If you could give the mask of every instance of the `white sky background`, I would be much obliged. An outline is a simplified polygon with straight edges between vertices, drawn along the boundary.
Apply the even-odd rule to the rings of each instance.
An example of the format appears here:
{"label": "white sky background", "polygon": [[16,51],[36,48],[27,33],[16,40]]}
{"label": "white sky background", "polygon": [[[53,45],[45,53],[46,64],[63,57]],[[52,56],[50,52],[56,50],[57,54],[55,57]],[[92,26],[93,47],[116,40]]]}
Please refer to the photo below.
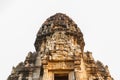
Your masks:
{"label": "white sky background", "polygon": [[119,80],[120,78],[120,27],[120,1],[118,0],[0,0],[0,64],[0,80],[6,80],[10,73],[11,73],[12,67],[12,66],[16,66],[19,62],[24,61],[27,54],[30,51],[34,52],[35,51],[34,47],[34,43],[36,36],[36,34],[44,21],[49,17],[55,14],[56,13],[61,12],[66,14],[76,22],[76,23],[80,28],[84,35],[84,39],[86,44],[85,47],[85,51],[89,50],[89,51],[93,52],[93,56],[96,60],[100,60],[104,65],[108,65],[109,67],[110,72],[112,76],[115,80]]}

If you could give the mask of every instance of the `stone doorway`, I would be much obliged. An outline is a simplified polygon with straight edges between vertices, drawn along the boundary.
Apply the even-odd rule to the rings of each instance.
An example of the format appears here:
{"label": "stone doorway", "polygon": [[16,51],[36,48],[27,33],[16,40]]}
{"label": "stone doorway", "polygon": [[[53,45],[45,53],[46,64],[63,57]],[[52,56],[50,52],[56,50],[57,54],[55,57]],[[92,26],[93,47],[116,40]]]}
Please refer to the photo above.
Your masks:
{"label": "stone doorway", "polygon": [[68,74],[54,74],[54,80],[68,80]]}

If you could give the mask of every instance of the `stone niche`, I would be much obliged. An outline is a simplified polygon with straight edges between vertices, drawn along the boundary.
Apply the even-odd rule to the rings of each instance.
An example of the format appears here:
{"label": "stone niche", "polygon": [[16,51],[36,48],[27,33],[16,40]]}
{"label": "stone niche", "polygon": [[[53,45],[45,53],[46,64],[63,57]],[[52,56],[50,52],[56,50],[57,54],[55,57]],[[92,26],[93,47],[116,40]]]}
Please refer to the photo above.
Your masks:
{"label": "stone niche", "polygon": [[74,72],[72,71],[50,71],[48,72],[49,76],[48,80],[74,80]]}
{"label": "stone niche", "polygon": [[43,65],[44,71],[43,80],[74,80],[74,62],[72,61],[49,61],[47,65]]}

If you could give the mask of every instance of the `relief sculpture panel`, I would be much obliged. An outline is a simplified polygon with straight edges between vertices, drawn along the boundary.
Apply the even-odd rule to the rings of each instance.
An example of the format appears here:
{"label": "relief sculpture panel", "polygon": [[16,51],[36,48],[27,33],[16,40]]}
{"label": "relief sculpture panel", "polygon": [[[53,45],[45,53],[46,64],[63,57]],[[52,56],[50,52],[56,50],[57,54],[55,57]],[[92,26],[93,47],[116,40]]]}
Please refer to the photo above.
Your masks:
{"label": "relief sculpture panel", "polygon": [[74,69],[74,65],[73,62],[49,62],[48,65],[48,69],[51,70],[56,70],[59,69],[57,70],[65,69],[63,70],[67,69],[66,70],[70,69],[68,70]]}

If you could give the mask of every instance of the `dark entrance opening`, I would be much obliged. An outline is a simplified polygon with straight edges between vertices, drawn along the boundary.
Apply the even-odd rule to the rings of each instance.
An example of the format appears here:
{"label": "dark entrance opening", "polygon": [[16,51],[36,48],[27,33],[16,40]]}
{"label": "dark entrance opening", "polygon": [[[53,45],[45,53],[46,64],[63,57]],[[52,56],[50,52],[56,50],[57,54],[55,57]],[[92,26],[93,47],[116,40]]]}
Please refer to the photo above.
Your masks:
{"label": "dark entrance opening", "polygon": [[68,74],[55,74],[54,76],[54,80],[68,80]]}

